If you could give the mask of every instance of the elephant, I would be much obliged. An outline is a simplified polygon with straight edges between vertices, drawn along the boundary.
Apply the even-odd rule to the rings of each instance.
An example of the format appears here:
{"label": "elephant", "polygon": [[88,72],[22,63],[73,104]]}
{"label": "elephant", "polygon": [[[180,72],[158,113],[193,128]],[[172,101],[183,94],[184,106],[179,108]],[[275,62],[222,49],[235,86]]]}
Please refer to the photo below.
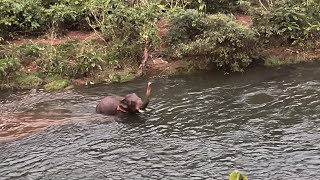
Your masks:
{"label": "elephant", "polygon": [[143,111],[141,110],[145,110],[149,103],[149,99],[151,91],[151,82],[148,82],[145,99],[144,101],[134,93],[127,94],[127,95],[123,97],[123,96],[114,95],[105,97],[97,104],[96,108],[96,112],[101,114],[110,115],[117,115],[121,113],[138,113]]}

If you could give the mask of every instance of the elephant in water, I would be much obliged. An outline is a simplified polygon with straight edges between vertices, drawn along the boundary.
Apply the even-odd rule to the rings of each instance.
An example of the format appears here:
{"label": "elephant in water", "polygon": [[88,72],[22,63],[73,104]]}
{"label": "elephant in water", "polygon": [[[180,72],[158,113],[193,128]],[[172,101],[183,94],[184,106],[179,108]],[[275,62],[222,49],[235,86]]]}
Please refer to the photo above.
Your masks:
{"label": "elephant in water", "polygon": [[148,82],[146,93],[146,96],[144,101],[134,93],[128,94],[124,97],[115,95],[111,96],[107,96],[102,99],[98,104],[96,107],[96,112],[101,114],[110,115],[116,115],[120,113],[136,113],[140,112],[145,109],[149,103],[149,99],[151,90],[151,82]]}

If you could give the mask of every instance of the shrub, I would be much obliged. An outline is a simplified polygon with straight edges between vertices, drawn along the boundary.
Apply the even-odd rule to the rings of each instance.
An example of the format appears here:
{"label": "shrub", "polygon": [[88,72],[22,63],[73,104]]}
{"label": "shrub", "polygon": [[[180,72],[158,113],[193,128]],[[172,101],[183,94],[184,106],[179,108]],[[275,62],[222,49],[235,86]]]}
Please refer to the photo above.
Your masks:
{"label": "shrub", "polygon": [[[26,0],[22,1],[18,0],[2,0],[0,8],[0,39],[7,39],[15,35],[14,33],[30,34],[47,32],[54,33],[59,32],[66,28],[70,28],[74,27],[81,28],[79,23],[83,23],[86,15],[84,6],[86,1],[84,0],[51,1],[35,0]],[[86,27],[86,24],[82,25]]]}
{"label": "shrub", "polygon": [[207,12],[212,13],[219,13],[217,12],[225,13],[229,13],[235,10],[237,7],[238,0],[207,0],[203,0],[206,5],[206,8]]}
{"label": "shrub", "polygon": [[16,58],[12,57],[4,57],[0,59],[0,80],[3,81],[7,81],[11,79],[20,68],[21,67],[20,60]]}
{"label": "shrub", "polygon": [[320,7],[319,3],[315,1],[301,1],[299,0],[295,1],[284,0],[280,1],[276,1],[273,5],[269,5],[269,9],[263,9],[255,8],[254,19],[254,28],[258,31],[261,41],[259,42],[264,42],[266,44],[279,45],[277,44],[301,45],[305,45],[311,41],[314,41],[314,43],[319,40],[320,24],[320,17],[319,13]]}
{"label": "shrub", "polygon": [[129,63],[134,65],[138,64],[138,60],[140,60],[142,56],[142,46],[141,44],[137,42],[133,42],[129,43],[125,41],[121,40],[117,40],[113,42],[107,50],[106,55],[106,61],[109,65],[128,64],[130,64]]}
{"label": "shrub", "polygon": [[17,84],[20,89],[34,89],[39,87],[42,83],[43,82],[42,79],[37,76],[38,75],[33,74],[19,73],[16,78]]}
{"label": "shrub", "polygon": [[22,31],[27,32],[33,31],[34,30],[40,28],[41,23],[43,15],[43,10],[41,6],[41,1],[39,0],[28,0],[24,1],[16,0],[3,0],[1,1],[0,12],[0,17],[1,15],[0,24],[1,31],[0,37],[4,38],[4,39],[8,38],[12,36],[12,32]]}
{"label": "shrub", "polygon": [[179,43],[188,41],[192,41],[197,37],[195,36],[200,34],[204,31],[206,24],[204,20],[203,20],[205,16],[204,14],[200,13],[196,10],[191,9],[185,10],[177,8],[172,10],[167,13],[167,18],[171,25],[167,40],[169,44],[173,45]]}
{"label": "shrub", "polygon": [[85,76],[87,77],[93,75],[97,71],[101,70],[107,63],[105,59],[104,60],[105,54],[103,47],[98,48],[95,43],[82,43],[82,44],[71,41],[57,46],[52,46],[48,47],[37,61],[39,68],[39,72],[50,75],[57,74],[63,76],[72,77],[70,78],[76,77],[74,78]]}
{"label": "shrub", "polygon": [[[128,58],[141,58],[140,54],[135,49],[141,51],[143,45],[148,44],[155,46],[159,45],[160,40],[157,29],[157,21],[162,16],[164,8],[163,6],[157,3],[143,3],[132,6],[122,1],[118,2],[114,1],[91,1],[87,6],[87,10],[92,15],[87,19],[92,27],[97,30],[101,31],[104,40],[111,51],[110,53],[112,61],[116,60],[122,60]],[[132,59],[135,61],[138,59]]]}
{"label": "shrub", "polygon": [[6,54],[11,56],[16,57],[21,60],[21,64],[23,65],[27,65],[34,61],[35,61],[39,58],[41,58],[42,54],[45,52],[46,48],[47,47],[43,45],[30,42],[20,45],[10,45],[6,48],[5,52]]}
{"label": "shrub", "polygon": [[306,14],[303,13],[300,8],[296,7],[296,8],[285,7],[281,7],[276,10],[274,14],[270,20],[274,27],[275,34],[279,36],[276,37],[280,37],[283,38],[291,43],[292,43],[297,40],[302,40],[304,37],[303,30],[307,25],[307,19]]}
{"label": "shrub", "polygon": [[85,53],[78,56],[77,57],[77,58],[74,65],[73,64],[74,68],[72,75],[72,76],[77,77],[86,77],[94,75],[94,72],[101,70],[102,70],[102,67],[105,63],[102,59],[98,54],[94,52],[89,52],[91,53]]}
{"label": "shrub", "polygon": [[129,6],[122,1],[90,1],[87,5],[86,9],[90,14],[91,18],[87,18],[92,27],[101,31],[106,39],[125,39],[128,41],[136,41],[145,34],[143,32],[153,27],[153,29],[157,19],[162,10],[162,6],[156,3],[152,3],[142,4],[134,6]]}
{"label": "shrub", "polygon": [[[194,37],[191,41],[187,41],[180,43],[179,42],[173,45],[175,51],[174,55],[194,60],[207,60],[223,70],[242,71],[250,64],[252,55],[255,48],[256,36],[255,32],[249,28],[235,22],[232,17],[222,14],[217,14],[200,17],[195,21],[197,22],[195,26],[200,25],[197,33],[193,35]],[[171,29],[172,30],[179,29],[179,24],[173,24],[173,26],[178,26]]]}
{"label": "shrub", "polygon": [[44,85],[44,89],[47,91],[51,91],[58,90],[65,88],[69,85],[69,81],[62,78],[58,76],[54,76],[50,78],[49,79],[49,83],[48,83]]}

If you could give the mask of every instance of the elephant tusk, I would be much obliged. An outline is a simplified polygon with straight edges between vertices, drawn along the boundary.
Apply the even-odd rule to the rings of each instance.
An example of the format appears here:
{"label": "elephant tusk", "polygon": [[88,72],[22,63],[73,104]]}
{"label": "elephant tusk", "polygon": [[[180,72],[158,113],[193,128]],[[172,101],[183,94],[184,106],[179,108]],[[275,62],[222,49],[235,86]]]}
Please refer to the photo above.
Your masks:
{"label": "elephant tusk", "polygon": [[146,112],[143,110],[139,110],[141,109],[138,110],[139,112],[140,113]]}
{"label": "elephant tusk", "polygon": [[125,113],[128,112],[122,108],[119,106],[118,105],[117,110]]}

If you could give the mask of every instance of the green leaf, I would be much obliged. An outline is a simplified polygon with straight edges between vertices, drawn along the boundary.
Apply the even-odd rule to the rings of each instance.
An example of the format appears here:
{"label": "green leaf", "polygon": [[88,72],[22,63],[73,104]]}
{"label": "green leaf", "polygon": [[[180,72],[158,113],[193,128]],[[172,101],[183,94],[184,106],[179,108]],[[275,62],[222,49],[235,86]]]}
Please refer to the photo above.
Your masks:
{"label": "green leaf", "polygon": [[203,1],[199,6],[199,10],[202,11],[205,9],[206,5]]}
{"label": "green leaf", "polygon": [[229,180],[248,180],[247,176],[236,170],[234,170],[229,176]]}

